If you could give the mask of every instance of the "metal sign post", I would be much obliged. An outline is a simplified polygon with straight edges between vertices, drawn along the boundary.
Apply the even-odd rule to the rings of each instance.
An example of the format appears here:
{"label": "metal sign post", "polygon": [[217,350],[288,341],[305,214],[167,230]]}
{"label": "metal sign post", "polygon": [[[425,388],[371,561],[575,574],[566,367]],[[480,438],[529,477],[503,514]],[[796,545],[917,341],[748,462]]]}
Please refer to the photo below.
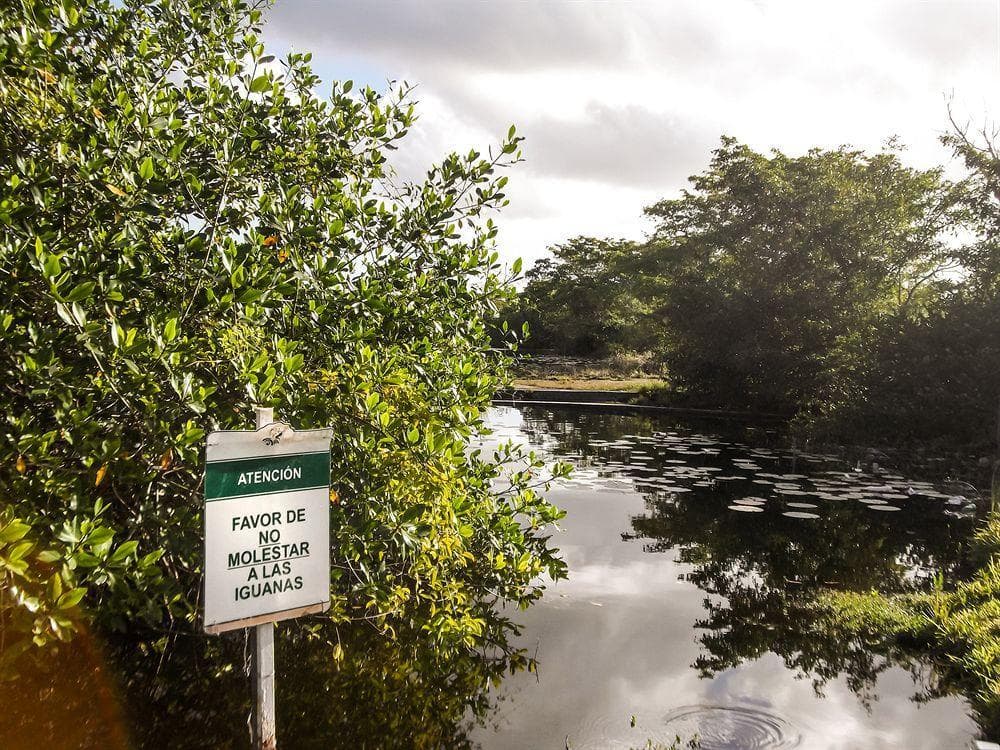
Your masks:
{"label": "metal sign post", "polygon": [[272,408],[256,408],[256,431],[211,432],[207,440],[205,482],[205,569],[204,626],[208,634],[253,627],[252,673],[255,703],[252,726],[254,747],[258,750],[275,750],[275,689],[274,622],[329,609],[329,524],[330,430],[295,431],[288,425],[274,422]]}

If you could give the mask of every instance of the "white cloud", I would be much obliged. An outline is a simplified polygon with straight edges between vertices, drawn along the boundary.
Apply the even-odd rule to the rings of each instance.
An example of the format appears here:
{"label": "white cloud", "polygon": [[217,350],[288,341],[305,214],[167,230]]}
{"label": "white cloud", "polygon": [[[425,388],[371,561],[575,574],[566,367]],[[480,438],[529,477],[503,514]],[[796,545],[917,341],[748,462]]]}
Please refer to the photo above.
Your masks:
{"label": "white cloud", "polygon": [[720,135],[728,133],[760,149],[778,148],[792,153],[846,143],[873,150],[894,134],[910,147],[909,160],[917,166],[929,166],[949,158],[937,138],[948,127],[946,97],[953,95],[957,114],[979,121],[1000,111],[1000,11],[993,0],[932,0],[924,2],[750,2],[745,0],[615,3],[418,2],[285,0],[275,7],[266,33],[274,44],[312,50],[321,72],[379,84],[383,76],[417,83],[421,118],[394,162],[404,176],[416,177],[448,151],[495,144],[512,122],[525,137],[525,161],[511,173],[511,207],[501,218],[503,253],[537,259],[548,245],[581,234],[641,238],[644,228],[642,206],[685,187],[685,177],[704,168]]}

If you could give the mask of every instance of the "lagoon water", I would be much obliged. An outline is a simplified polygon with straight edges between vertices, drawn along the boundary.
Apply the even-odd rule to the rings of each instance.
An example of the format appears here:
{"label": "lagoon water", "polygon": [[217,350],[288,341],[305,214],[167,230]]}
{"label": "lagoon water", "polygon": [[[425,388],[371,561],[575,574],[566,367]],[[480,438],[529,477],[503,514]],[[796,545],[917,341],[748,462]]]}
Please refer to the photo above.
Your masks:
{"label": "lagoon water", "polygon": [[704,750],[893,748],[964,749],[977,731],[965,700],[936,684],[928,665],[884,656],[809,630],[810,620],[796,605],[799,596],[820,587],[903,590],[926,588],[937,571],[959,575],[975,509],[970,492],[893,473],[869,456],[867,461],[793,450],[765,431],[736,430],[717,424],[695,428],[671,421],[533,406],[497,408],[489,416],[495,432],[490,441],[515,440],[544,455],[575,464],[572,478],[555,484],[548,496],[567,512],[554,539],[569,567],[569,578],[550,587],[540,603],[518,617],[525,627],[521,643],[537,655],[539,671],[509,676],[494,698],[494,712],[472,735],[487,750],[534,748],[608,749],[662,747],[697,736]]}

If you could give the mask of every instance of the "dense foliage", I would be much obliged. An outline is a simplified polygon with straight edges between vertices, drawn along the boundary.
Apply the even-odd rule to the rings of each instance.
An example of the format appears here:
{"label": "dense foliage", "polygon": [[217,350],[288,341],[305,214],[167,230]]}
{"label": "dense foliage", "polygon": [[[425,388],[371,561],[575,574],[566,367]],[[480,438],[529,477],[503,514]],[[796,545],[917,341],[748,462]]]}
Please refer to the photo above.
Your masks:
{"label": "dense foliage", "polygon": [[[939,302],[926,319],[908,322],[880,345],[891,356],[877,359],[896,366],[869,374],[869,404],[896,404],[895,424],[923,426],[920,434],[967,434],[970,423],[980,439],[1000,428],[997,401],[1000,391],[1000,296],[1000,156],[989,133],[983,132],[977,140],[958,126],[947,138],[969,170],[965,201],[978,229],[974,240],[961,245],[958,252],[965,275],[958,291]],[[1000,732],[1000,488],[1000,462],[993,461],[992,512],[973,539],[976,572],[961,579],[939,574],[934,592],[887,596],[883,588],[824,593],[813,604],[814,621],[840,641],[852,641],[893,653],[931,655],[944,685],[959,685],[970,696],[980,724],[991,738]]]}
{"label": "dense foliage", "polygon": [[878,321],[878,326],[859,338],[860,354],[835,376],[843,391],[822,408],[820,421],[811,430],[833,436],[855,436],[889,444],[928,444],[961,446],[969,442],[986,453],[998,427],[997,399],[1000,394],[1000,298],[963,286],[942,297],[928,302],[920,315],[895,314]]}
{"label": "dense foliage", "polygon": [[604,356],[614,349],[651,349],[650,330],[641,324],[645,319],[642,301],[634,295],[627,261],[637,250],[635,243],[622,240],[598,240],[580,237],[551,248],[552,257],[539,260],[526,274],[527,283],[518,305],[507,318],[516,325],[528,325],[532,347],[572,354]]}
{"label": "dense foliage", "polygon": [[332,516],[334,623],[358,621],[389,639],[402,631],[432,647],[441,658],[507,648],[511,622],[497,615],[497,603],[528,604],[540,595],[540,573],[558,577],[564,571],[543,530],[560,515],[535,492],[537,464],[505,448],[489,457],[469,449],[492,394],[504,377],[504,359],[491,346],[487,324],[509,292],[493,246],[496,229],[488,214],[505,203],[500,169],[519,158],[513,127],[495,151],[448,156],[418,184],[397,184],[385,162],[415,118],[406,87],[384,95],[335,82],[323,99],[307,53],[274,60],[260,42],[261,9],[236,0],[19,0],[0,9],[0,333],[0,581],[0,650],[8,662],[19,652],[70,634],[81,605],[103,629],[154,628],[168,637],[197,628],[202,548],[200,488],[203,438],[210,429],[247,429],[254,404],[270,405],[295,427],[334,426]]}
{"label": "dense foliage", "polygon": [[[208,638],[178,631],[165,655],[147,651],[148,644],[134,637],[95,638],[86,631],[76,634],[69,648],[49,649],[14,681],[0,682],[4,719],[0,726],[0,747],[15,750],[39,747],[120,749],[180,747],[244,750],[247,746],[246,718],[249,707],[247,677],[242,667],[246,645],[241,637]],[[296,623],[279,624],[275,642],[278,677],[276,703],[279,745],[300,750],[319,750],[336,747],[376,750],[455,749],[473,748],[468,731],[496,697],[488,687],[499,682],[511,667],[520,668],[528,663],[485,654],[428,648],[422,632],[399,629],[391,639],[362,621],[348,624],[325,623],[309,633]]]}
{"label": "dense foliage", "polygon": [[944,179],[941,169],[919,170],[907,167],[893,145],[874,155],[850,149],[812,150],[802,156],[760,153],[725,137],[704,172],[691,178],[691,189],[645,209],[655,226],[644,243],[578,238],[560,247],[528,273],[528,282],[509,319],[530,324],[532,349],[577,354],[632,351],[651,355],[665,367],[673,391],[663,397],[674,403],[783,413],[835,437],[856,436],[887,443],[927,440],[988,444],[993,438],[1000,385],[1000,325],[996,305],[1000,263],[996,157],[989,142],[978,144],[957,131],[946,139],[968,166],[968,176],[957,184]]}
{"label": "dense foliage", "polygon": [[870,155],[841,148],[834,151],[815,150],[794,159],[779,152],[767,157],[726,138],[706,172],[692,179],[692,190],[646,209],[657,223],[640,267],[656,286],[660,303],[654,318],[663,326],[668,343],[664,353],[674,385],[710,403],[791,412],[828,393],[844,363],[859,355],[856,343],[880,317],[916,305],[951,259],[942,234],[953,227],[954,190],[936,171],[922,172],[904,167],[894,152]]}

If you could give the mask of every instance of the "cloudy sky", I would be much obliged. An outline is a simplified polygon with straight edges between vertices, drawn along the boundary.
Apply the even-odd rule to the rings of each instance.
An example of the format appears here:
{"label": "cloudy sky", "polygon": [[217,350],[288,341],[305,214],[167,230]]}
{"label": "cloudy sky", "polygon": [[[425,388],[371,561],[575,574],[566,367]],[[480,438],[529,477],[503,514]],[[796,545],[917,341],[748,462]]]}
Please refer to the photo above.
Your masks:
{"label": "cloudy sky", "polygon": [[446,152],[496,144],[512,122],[525,137],[525,161],[511,172],[510,206],[500,215],[502,255],[530,262],[544,255],[546,247],[580,234],[640,239],[649,228],[641,208],[684,187],[687,176],[704,169],[721,134],[732,135],[758,149],[779,148],[789,153],[844,144],[873,149],[895,134],[907,145],[910,164],[927,167],[950,159],[937,137],[948,128],[948,101],[958,117],[980,127],[989,119],[1000,120],[1000,0],[869,0],[865,1],[665,0],[658,2],[556,2],[387,0],[278,0],[265,30],[271,50],[313,51],[316,70],[325,80],[349,78],[384,91],[388,78],[417,84],[420,119],[394,162],[402,175],[417,178]]}

